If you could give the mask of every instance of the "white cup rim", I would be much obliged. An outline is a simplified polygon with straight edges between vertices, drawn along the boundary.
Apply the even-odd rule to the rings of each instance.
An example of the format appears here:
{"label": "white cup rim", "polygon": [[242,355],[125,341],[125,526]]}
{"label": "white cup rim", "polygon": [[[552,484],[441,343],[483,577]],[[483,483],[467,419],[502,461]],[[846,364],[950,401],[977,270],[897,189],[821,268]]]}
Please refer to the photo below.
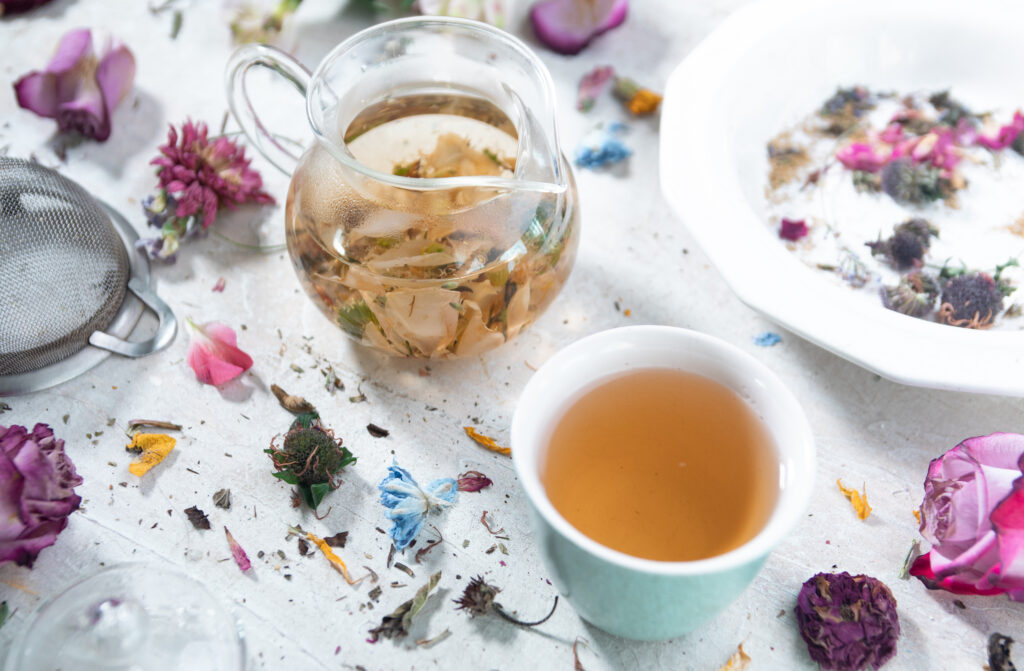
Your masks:
{"label": "white cup rim", "polygon": [[[652,325],[623,327],[604,331],[583,338],[557,352],[535,373],[522,392],[512,420],[511,437],[513,463],[522,487],[540,516],[560,534],[589,554],[621,567],[648,574],[668,576],[694,576],[727,571],[761,560],[784,538],[804,514],[812,494],[815,469],[815,451],[810,426],[799,403],[777,375],[751,355],[726,342],[705,334],[677,327]],[[537,422],[548,428],[565,403],[587,385],[567,383],[569,366],[581,367],[584,358],[593,371],[597,361],[594,355],[603,348],[618,344],[641,344],[659,342],[663,348],[685,345],[695,352],[720,358],[730,370],[750,378],[752,391],[771,404],[787,418],[784,427],[764,421],[779,450],[781,487],[773,512],[759,533],[742,545],[728,552],[704,559],[688,561],[664,561],[639,558],[607,547],[586,536],[570,524],[555,508],[548,498],[539,476],[541,441],[529,438]],[[620,371],[607,369],[602,372],[589,372],[582,376],[595,381]],[[660,366],[687,371],[686,366],[666,362]]]}

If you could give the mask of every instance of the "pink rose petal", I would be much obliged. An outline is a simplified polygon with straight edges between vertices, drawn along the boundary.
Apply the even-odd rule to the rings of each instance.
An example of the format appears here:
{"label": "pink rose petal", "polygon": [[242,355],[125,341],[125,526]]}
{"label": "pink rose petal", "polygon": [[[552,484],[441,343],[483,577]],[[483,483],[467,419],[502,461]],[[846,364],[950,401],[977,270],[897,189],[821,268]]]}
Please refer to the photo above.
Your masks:
{"label": "pink rose petal", "polygon": [[248,572],[251,568],[251,563],[245,551],[236,541],[225,525],[224,529],[229,546],[234,560],[242,572]]}
{"label": "pink rose petal", "polygon": [[542,0],[533,5],[530,11],[530,21],[538,38],[545,44],[556,52],[569,55],[578,53],[590,43],[597,36],[621,24],[626,18],[628,11],[628,0]]}
{"label": "pink rose petal", "polygon": [[845,166],[851,170],[864,171],[872,173],[879,171],[886,163],[889,158],[884,152],[876,150],[868,144],[857,142],[853,142],[839,149],[836,154],[837,159]]}
{"label": "pink rose petal", "polygon": [[236,334],[231,328],[221,323],[212,322],[199,327],[190,321],[195,333],[187,355],[187,361],[194,371],[198,380],[204,384],[221,385],[235,378],[253,366],[253,361],[251,357],[236,346]]}
{"label": "pink rose petal", "polygon": [[791,220],[783,217],[780,224],[780,228],[778,233],[780,238],[791,241],[796,241],[806,236],[809,230],[804,220]]}
{"label": "pink rose petal", "polygon": [[596,100],[608,86],[614,75],[614,68],[610,66],[597,66],[581,78],[578,88],[577,109],[586,112],[592,108]]}
{"label": "pink rose petal", "polygon": [[1024,129],[1024,114],[1018,110],[1015,114],[1010,124],[1002,126],[994,137],[987,137],[979,134],[976,139],[976,143],[992,150],[998,150],[1003,149],[1013,144],[1017,137]]}

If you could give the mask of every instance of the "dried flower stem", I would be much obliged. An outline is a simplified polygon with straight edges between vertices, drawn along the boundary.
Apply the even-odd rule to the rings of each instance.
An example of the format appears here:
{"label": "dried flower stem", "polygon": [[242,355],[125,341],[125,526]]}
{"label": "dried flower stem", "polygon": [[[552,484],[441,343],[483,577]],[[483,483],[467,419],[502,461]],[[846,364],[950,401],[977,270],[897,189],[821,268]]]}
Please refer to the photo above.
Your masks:
{"label": "dried flower stem", "polygon": [[130,431],[141,427],[151,427],[179,431],[183,428],[181,425],[169,422],[157,420],[137,419],[133,419],[128,422],[128,427]]}
{"label": "dried flower stem", "polygon": [[503,618],[508,621],[521,626],[532,627],[545,623],[554,613],[557,607],[559,601],[559,597],[555,595],[553,606],[547,615],[538,621],[532,622],[526,622],[519,620],[505,611],[501,604],[497,603],[493,603],[493,609]]}

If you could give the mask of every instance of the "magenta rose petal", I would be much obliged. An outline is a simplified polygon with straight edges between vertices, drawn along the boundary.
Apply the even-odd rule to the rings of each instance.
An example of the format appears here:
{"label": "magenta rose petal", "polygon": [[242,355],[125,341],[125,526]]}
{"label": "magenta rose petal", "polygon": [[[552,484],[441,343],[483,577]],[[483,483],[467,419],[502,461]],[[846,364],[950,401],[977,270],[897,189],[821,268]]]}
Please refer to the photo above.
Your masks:
{"label": "magenta rose petal", "polygon": [[242,572],[248,572],[251,568],[251,563],[245,551],[235,539],[225,525],[224,529],[229,546],[234,560]]}
{"label": "magenta rose petal", "polygon": [[530,12],[530,21],[538,38],[545,44],[556,52],[571,55],[578,53],[584,48],[597,36],[621,24],[626,18],[628,11],[628,0],[542,0],[533,5]]}
{"label": "magenta rose petal", "polygon": [[597,66],[581,78],[578,86],[577,109],[584,112],[589,111],[593,106],[598,98],[609,85],[614,75],[614,68],[610,66]]}
{"label": "magenta rose petal", "polygon": [[123,44],[119,42],[111,42],[97,66],[96,75],[96,81],[102,96],[109,134],[109,122],[115,108],[127,95],[132,88],[136,71],[136,66],[134,57],[130,50]]}
{"label": "magenta rose petal", "polygon": [[[990,516],[990,520],[995,528],[999,538],[1000,584],[1016,592],[1015,597],[1019,600],[1024,594],[1024,476],[1014,482],[1012,492],[997,505]],[[1024,456],[1020,461],[1020,468],[1024,472]]]}
{"label": "magenta rose petal", "polygon": [[54,55],[44,71],[34,71],[20,78],[14,85],[19,106],[46,118],[56,118],[62,103],[75,97],[78,87],[78,77],[74,70],[79,63],[86,64],[93,55],[92,46],[92,35],[89,29],[70,30],[61,40]]}
{"label": "magenta rose petal", "polygon": [[195,324],[189,320],[189,324],[193,327],[195,335],[188,351],[187,360],[200,382],[217,386],[234,379],[253,366],[253,359],[236,346],[236,333],[228,326],[215,322],[200,326]]}

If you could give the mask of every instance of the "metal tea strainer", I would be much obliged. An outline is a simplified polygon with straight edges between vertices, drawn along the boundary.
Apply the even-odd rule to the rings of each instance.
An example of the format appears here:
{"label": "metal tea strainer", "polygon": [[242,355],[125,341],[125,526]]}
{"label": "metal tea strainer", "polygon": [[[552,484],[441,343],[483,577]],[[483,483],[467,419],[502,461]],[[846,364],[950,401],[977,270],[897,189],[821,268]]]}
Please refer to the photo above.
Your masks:
{"label": "metal tea strainer", "polygon": [[[176,333],[176,321],[170,308],[150,290],[148,260],[132,248],[138,236],[122,215],[96,200],[78,184],[51,169],[26,160],[0,157],[0,395],[23,393],[49,387],[72,378],[95,366],[112,352],[131,357],[143,356],[167,347]],[[159,321],[154,337],[142,342],[125,341],[142,313],[142,302],[154,311]]]}

